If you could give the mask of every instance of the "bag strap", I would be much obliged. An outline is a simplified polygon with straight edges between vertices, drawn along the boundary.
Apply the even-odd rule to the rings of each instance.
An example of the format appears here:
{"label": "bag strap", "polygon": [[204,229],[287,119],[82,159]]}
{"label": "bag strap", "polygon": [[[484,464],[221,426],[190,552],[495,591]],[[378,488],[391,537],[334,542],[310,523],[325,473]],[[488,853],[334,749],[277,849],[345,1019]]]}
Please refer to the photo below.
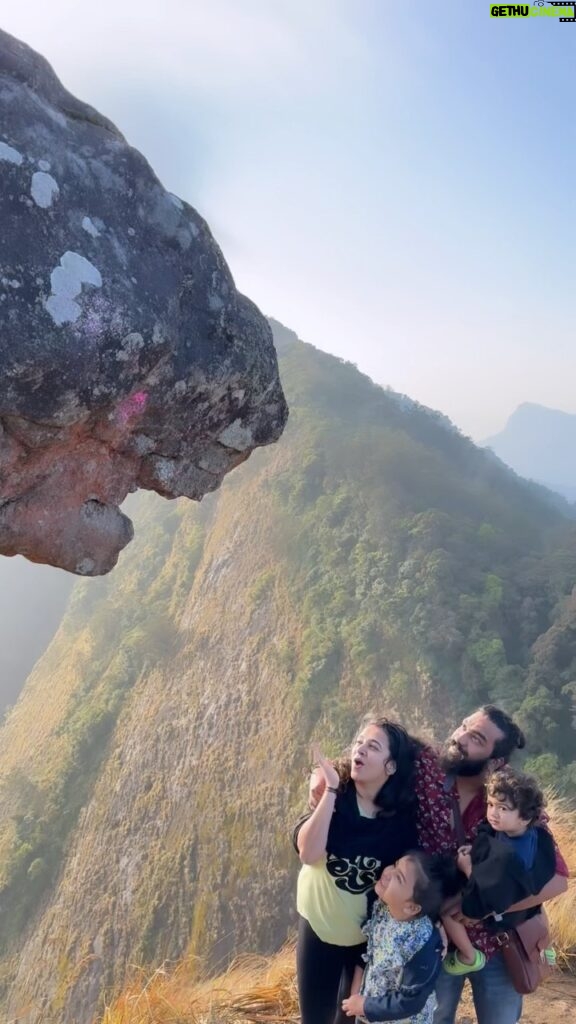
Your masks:
{"label": "bag strap", "polygon": [[454,829],[459,847],[467,844],[467,839],[459,804],[458,793],[454,776],[447,775],[444,782],[443,787],[450,800],[453,818]]}

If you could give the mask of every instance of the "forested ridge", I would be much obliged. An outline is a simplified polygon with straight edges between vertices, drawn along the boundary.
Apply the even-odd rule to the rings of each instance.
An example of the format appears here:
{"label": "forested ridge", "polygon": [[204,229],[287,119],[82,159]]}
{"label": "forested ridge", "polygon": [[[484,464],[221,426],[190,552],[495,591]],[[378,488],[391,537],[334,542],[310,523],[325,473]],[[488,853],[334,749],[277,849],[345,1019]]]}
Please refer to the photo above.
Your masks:
{"label": "forested ridge", "polygon": [[244,950],[270,952],[284,940],[294,916],[290,891],[297,863],[287,840],[289,823],[301,807],[310,737],[320,738],[329,754],[342,751],[363,712],[372,707],[401,717],[413,729],[441,739],[463,713],[483,701],[499,702],[516,714],[528,733],[527,766],[568,794],[575,792],[574,717],[576,678],[576,528],[570,505],[514,475],[490,453],[479,450],[443,417],[376,385],[353,366],[321,352],[273,322],[291,416],[283,439],[272,448],[256,452],[200,505],[139,494],[130,502],[137,535],[109,578],[79,581],[57,634],[4,723],[0,746],[0,939],[5,1003],[13,1013],[26,999],[63,1021],[88,1022],[102,992],[120,984],[127,962],[153,963],[200,950],[217,961]]}

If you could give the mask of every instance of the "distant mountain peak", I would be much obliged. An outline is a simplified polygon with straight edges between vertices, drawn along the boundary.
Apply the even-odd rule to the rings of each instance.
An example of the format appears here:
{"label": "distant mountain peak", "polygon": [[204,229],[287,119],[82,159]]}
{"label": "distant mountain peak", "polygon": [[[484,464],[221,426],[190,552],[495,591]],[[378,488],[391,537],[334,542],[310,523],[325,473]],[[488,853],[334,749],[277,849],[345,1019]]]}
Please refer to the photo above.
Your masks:
{"label": "distant mountain peak", "polygon": [[482,442],[484,446],[490,447],[498,457],[518,473],[545,485],[572,500],[576,500],[576,414],[554,409],[532,402],[523,402],[510,416],[503,430]]}

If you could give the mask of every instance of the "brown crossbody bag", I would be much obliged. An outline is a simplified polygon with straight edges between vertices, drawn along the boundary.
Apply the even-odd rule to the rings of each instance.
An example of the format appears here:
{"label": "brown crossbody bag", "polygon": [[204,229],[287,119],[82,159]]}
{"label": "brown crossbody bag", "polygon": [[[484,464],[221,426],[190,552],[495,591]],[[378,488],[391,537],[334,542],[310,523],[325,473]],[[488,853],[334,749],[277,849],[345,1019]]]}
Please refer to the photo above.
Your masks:
{"label": "brown crossbody bag", "polygon": [[517,992],[521,994],[531,994],[553,970],[544,957],[544,952],[551,942],[547,917],[544,911],[540,910],[537,914],[514,927],[497,935],[507,971]]}

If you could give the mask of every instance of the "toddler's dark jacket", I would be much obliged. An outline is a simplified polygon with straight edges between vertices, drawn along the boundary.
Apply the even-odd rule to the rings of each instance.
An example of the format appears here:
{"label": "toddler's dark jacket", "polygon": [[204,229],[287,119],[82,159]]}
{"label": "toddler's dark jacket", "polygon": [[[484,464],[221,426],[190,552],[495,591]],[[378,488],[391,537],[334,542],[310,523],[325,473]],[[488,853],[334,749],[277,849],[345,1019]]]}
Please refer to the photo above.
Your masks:
{"label": "toddler's dark jacket", "polygon": [[495,913],[502,916],[501,920],[484,922],[492,930],[505,930],[538,913],[541,908],[537,906],[526,911],[504,914],[506,908],[530,896],[539,893],[556,872],[556,854],[553,838],[546,828],[539,826],[534,827],[537,839],[532,866],[528,869],[514,850],[514,846],[500,839],[488,823],[482,823],[471,850],[472,874],[463,891],[462,902],[463,914],[472,919],[479,919]]}

